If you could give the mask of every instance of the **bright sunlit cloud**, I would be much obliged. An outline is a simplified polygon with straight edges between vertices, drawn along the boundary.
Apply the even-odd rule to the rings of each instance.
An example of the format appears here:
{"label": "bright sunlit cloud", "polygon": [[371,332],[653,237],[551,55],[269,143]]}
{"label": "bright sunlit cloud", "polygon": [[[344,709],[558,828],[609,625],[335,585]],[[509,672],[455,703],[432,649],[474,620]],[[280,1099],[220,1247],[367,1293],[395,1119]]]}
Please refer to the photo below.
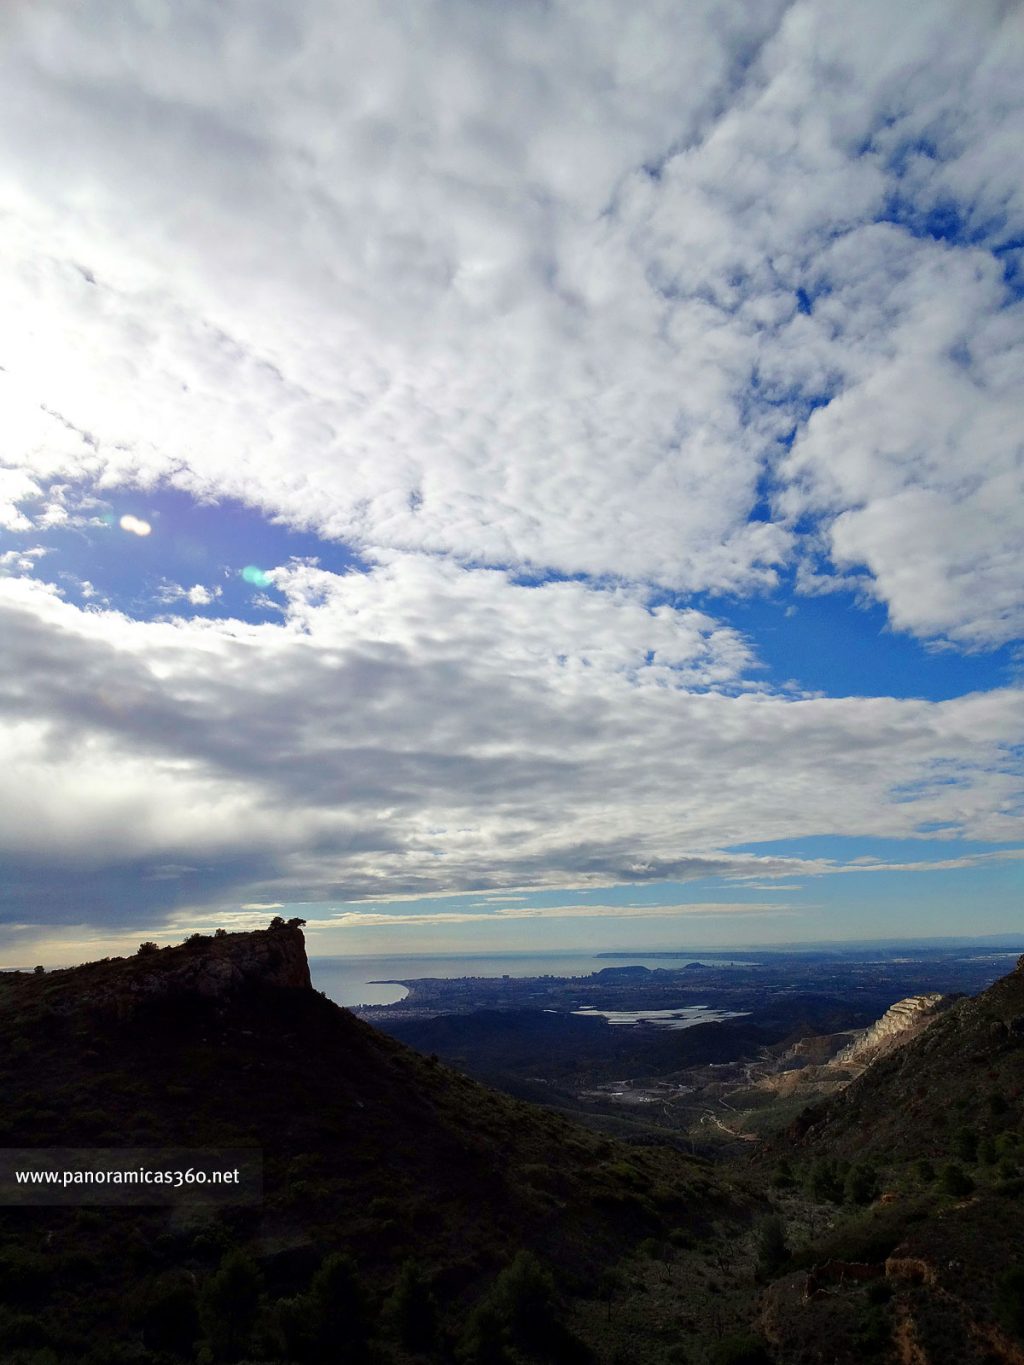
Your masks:
{"label": "bright sunlit cloud", "polygon": [[[1009,921],[1014,860],[985,857],[1024,839],[1020,643],[1024,633],[1024,94],[1024,21],[1017,5],[865,1],[849,12],[817,0],[656,0],[400,6],[233,0],[205,7],[39,1],[3,9],[0,60],[6,115],[0,126],[0,860],[0,921],[130,923],[264,906],[567,890],[674,879],[813,876],[798,840],[847,840],[879,871],[929,884],[937,930],[970,921],[974,902],[941,898],[973,875]],[[742,851],[755,844],[777,849],[777,871]]]}

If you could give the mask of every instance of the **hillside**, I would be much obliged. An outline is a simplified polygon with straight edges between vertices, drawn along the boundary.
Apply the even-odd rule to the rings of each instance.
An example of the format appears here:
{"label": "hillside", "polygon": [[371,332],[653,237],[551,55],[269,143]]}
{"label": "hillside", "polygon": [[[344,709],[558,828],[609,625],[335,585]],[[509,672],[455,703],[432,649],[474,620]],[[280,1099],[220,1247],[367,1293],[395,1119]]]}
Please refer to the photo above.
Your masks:
{"label": "hillside", "polygon": [[[774,1140],[753,1162],[764,1170],[775,1163],[771,1181],[794,1255],[779,1255],[761,1305],[761,1330],[786,1365],[812,1365],[823,1360],[848,1365],[874,1360],[916,1365],[1024,1365],[1024,957],[1014,971],[974,998],[960,1000],[900,1047],[884,1053],[843,1090],[802,1114],[785,1137]],[[801,1247],[796,1228],[812,1229]]]}
{"label": "hillside", "polygon": [[976,997],[961,999],[903,1046],[879,1056],[864,1073],[822,1107],[805,1112],[790,1135],[806,1148],[846,1157],[883,1157],[888,1161],[925,1157],[940,1160],[952,1154],[952,1135],[956,1127],[971,1127],[993,1137],[1004,1130],[1020,1130],[1024,1116],[1024,957],[1015,970]]}
{"label": "hillside", "polygon": [[[227,935],[49,974],[6,974],[0,981],[0,1130],[6,1147],[256,1147],[264,1157],[265,1199],[251,1208],[5,1209],[0,1213],[0,1357],[6,1362],[159,1362],[234,1359],[259,1348],[263,1360],[336,1359],[308,1343],[288,1315],[312,1316],[319,1269],[330,1277],[333,1253],[342,1255],[365,1311],[374,1359],[405,1360],[398,1327],[388,1338],[386,1301],[397,1293],[433,1303],[430,1343],[409,1359],[444,1359],[473,1326],[473,1309],[520,1250],[559,1270],[558,1304],[592,1291],[596,1277],[644,1238],[700,1241],[716,1219],[739,1228],[747,1218],[743,1205],[703,1164],[664,1148],[631,1149],[584,1131],[556,1115],[499,1095],[375,1030],[311,989],[301,929],[295,924],[249,934]],[[209,1300],[235,1253],[257,1285],[241,1339],[226,1345],[211,1322]],[[557,1347],[568,1360],[577,1348],[553,1328],[528,1358],[544,1359]]]}

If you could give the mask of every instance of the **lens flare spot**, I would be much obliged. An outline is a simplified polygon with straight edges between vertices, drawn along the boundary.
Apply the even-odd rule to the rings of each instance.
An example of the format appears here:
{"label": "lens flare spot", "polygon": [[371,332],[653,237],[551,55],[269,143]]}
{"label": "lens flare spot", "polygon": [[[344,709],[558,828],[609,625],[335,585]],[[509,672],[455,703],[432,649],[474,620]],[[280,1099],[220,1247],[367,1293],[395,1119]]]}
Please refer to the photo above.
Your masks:
{"label": "lens flare spot", "polygon": [[119,524],[122,530],[141,537],[148,536],[151,532],[151,526],[149,522],[130,514],[126,514],[120,517]]}
{"label": "lens flare spot", "polygon": [[256,587],[268,587],[272,585],[272,578],[267,572],[254,565],[248,565],[241,570],[241,577],[247,583]]}

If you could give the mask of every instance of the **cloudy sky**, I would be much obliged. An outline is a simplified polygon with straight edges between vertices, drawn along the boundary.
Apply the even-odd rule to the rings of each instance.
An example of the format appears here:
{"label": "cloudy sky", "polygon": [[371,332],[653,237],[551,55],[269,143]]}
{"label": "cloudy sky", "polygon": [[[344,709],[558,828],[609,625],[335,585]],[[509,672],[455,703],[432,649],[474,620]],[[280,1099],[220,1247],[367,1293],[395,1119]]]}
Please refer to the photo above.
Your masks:
{"label": "cloudy sky", "polygon": [[309,917],[317,951],[679,945],[1020,930],[1024,727],[1024,9],[1005,0],[865,0],[853,10],[815,0],[523,0],[366,0],[9,0],[0,11],[0,828],[2,951],[9,960],[60,961],[198,927],[265,923],[270,905]]}

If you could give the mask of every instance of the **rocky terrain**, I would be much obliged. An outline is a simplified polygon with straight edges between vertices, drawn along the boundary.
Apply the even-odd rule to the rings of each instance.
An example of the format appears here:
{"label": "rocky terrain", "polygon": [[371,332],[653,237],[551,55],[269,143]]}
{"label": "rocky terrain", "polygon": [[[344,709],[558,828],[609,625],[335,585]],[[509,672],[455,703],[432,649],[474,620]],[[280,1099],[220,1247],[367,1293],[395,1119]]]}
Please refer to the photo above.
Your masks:
{"label": "rocky terrain", "polygon": [[[764,1057],[743,1070],[743,1086],[787,1100],[798,1098],[807,1103],[838,1092],[870,1066],[915,1038],[939,1015],[954,1004],[954,999],[937,993],[926,993],[895,1002],[876,1022],[865,1028],[828,1035],[812,1035],[782,1049],[767,1049]],[[739,1107],[754,1097],[743,1095],[741,1087],[731,1090],[734,1106]]]}
{"label": "rocky terrain", "polygon": [[[706,1237],[741,1236],[757,1203],[703,1163],[667,1148],[630,1148],[588,1132],[554,1114],[501,1095],[379,1033],[311,988],[300,924],[278,924],[263,932],[207,937],[60,972],[6,974],[0,983],[0,1132],[6,1147],[257,1148],[263,1156],[264,1200],[249,1207],[0,1208],[0,1357],[6,1365],[169,1365],[181,1361],[334,1361],[339,1343],[315,1345],[305,1324],[322,1320],[323,1333],[341,1334],[352,1361],[472,1360],[488,1312],[523,1359],[602,1360],[603,1305],[593,1301],[601,1277],[650,1238],[699,1245]],[[513,1293],[534,1296],[548,1344],[526,1345],[507,1303]],[[657,1334],[646,1345],[645,1363],[663,1358]],[[340,1304],[331,1328],[324,1286]]]}
{"label": "rocky terrain", "polygon": [[[650,1130],[622,1143],[499,1093],[375,1030],[310,987],[301,923],[277,921],[265,932],[207,937],[57,973],[9,973],[0,979],[0,1129],[7,1147],[250,1147],[263,1154],[264,1198],[256,1206],[0,1209],[0,1357],[6,1365],[299,1365],[343,1359],[362,1365],[856,1365],[1022,1365],[1024,1341],[1024,964],[973,999],[908,998],[873,1025],[783,1041],[760,1060],[779,1082],[816,1072],[851,1078],[764,1139],[737,1143],[739,1160],[715,1165],[683,1154]],[[722,1083],[737,1087],[748,1063],[726,1063]],[[720,1107],[726,1128],[742,1116]]]}
{"label": "rocky terrain", "polygon": [[837,1094],[802,1114],[785,1136],[773,1140],[755,1161],[776,1163],[773,1181],[784,1209],[791,1189],[803,1189],[827,1208],[851,1212],[826,1214],[830,1228],[794,1258],[800,1268],[776,1277],[762,1299],[761,1328],[780,1359],[791,1365],[825,1361],[845,1365],[872,1359],[911,1365],[1021,1365],[1024,1360],[1024,1047],[1024,957],[1015,970],[975,998],[960,999],[896,1048],[889,1048]]}

